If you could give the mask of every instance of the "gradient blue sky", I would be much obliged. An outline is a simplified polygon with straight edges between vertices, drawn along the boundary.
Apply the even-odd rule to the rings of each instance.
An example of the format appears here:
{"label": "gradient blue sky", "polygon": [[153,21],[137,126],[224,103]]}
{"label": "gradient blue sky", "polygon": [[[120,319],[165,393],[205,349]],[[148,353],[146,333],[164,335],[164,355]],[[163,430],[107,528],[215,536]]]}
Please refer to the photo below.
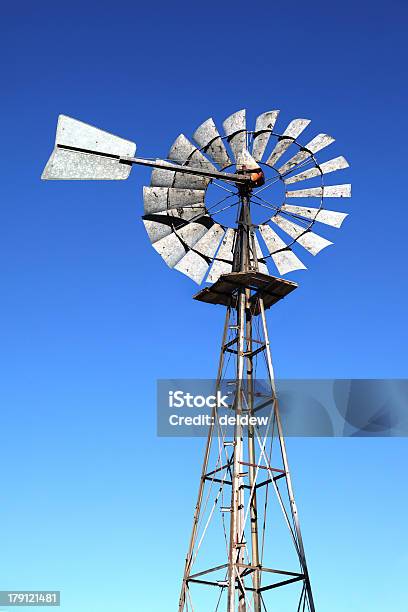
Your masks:
{"label": "gradient blue sky", "polygon": [[[310,262],[310,271],[292,275],[302,286],[269,316],[278,376],[407,377],[407,300],[406,123],[407,5],[403,2],[256,2],[100,2],[22,2],[3,5],[0,32],[2,65],[0,253],[1,302],[0,473],[0,589],[62,589],[63,612],[160,612],[175,610],[201,463],[203,440],[158,439],[155,433],[155,386],[157,377],[213,377],[223,311],[190,300],[197,287],[187,278],[169,270],[150,247],[141,222],[141,189],[149,174],[143,169],[122,183],[42,183],[39,178],[52,146],[57,114],[66,113],[138,142],[139,154],[164,156],[178,132],[189,133],[211,114],[218,120],[245,106],[251,117],[271,108],[282,108],[281,126],[296,116],[312,118],[314,131],[327,131],[337,138],[332,152],[346,155],[352,166],[347,176],[355,186],[348,219],[332,247]],[[292,440],[288,444],[318,611],[323,612],[406,612],[406,470],[407,440]]]}

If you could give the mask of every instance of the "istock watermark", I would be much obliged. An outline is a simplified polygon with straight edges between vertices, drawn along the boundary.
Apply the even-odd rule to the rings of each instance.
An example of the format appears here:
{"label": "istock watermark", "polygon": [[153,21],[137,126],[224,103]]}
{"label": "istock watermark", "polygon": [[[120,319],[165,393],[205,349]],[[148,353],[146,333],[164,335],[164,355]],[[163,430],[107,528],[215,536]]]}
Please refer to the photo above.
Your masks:
{"label": "istock watermark", "polygon": [[183,391],[181,388],[175,391],[171,390],[168,393],[169,407],[180,408],[186,407],[191,408],[205,408],[203,407],[212,408],[229,408],[228,401],[229,397],[227,394],[223,394],[218,389],[215,395],[195,395],[191,393]]}
{"label": "istock watermark", "polygon": [[[247,394],[246,382],[238,386],[235,380],[223,380],[219,382],[206,379],[195,380],[191,379],[182,380],[158,380],[158,434],[162,436],[207,436],[209,427],[213,426],[219,435],[233,435],[238,426],[242,429],[255,428],[261,433],[266,434],[271,427],[273,419],[271,395],[264,381],[255,381],[251,393],[251,397]],[[237,402],[237,392],[242,401]],[[262,407],[258,404],[262,399]]]}
{"label": "istock watermark", "polygon": [[[176,411],[170,414],[168,421],[171,427],[207,427],[217,424],[222,427],[229,428],[235,428],[237,424],[243,427],[264,427],[268,425],[268,416],[254,416],[246,412],[238,415],[237,411],[231,414],[234,410],[231,403],[232,398],[232,394],[229,392],[224,393],[218,388],[214,394],[197,394],[181,389],[174,390],[170,389],[168,392],[168,407],[171,409],[197,409],[194,414]],[[203,409],[212,409],[211,413],[203,412]],[[207,388],[206,381],[200,381]],[[183,380],[183,386],[187,383]],[[210,384],[214,384],[214,380]]]}
{"label": "istock watermark", "polygon": [[[408,436],[408,379],[283,379],[276,381],[276,394],[283,430],[286,436],[309,437],[389,437]],[[240,426],[245,436],[252,430],[261,435],[276,435],[276,418],[272,391],[268,380],[256,379],[248,386],[247,381],[223,380],[219,383],[211,379],[189,379],[163,380],[157,382],[157,432],[159,436],[189,437],[196,436],[207,436],[209,427],[213,426],[215,433],[221,436],[232,436]]]}

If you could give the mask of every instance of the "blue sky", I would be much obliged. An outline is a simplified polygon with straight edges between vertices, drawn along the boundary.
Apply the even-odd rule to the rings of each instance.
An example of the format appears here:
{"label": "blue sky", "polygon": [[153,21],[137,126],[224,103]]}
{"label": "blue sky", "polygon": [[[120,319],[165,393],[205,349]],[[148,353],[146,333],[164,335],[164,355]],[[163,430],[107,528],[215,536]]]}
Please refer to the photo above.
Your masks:
{"label": "blue sky", "polygon": [[[219,121],[238,109],[247,108],[251,117],[271,108],[281,108],[280,127],[296,116],[311,118],[314,132],[327,131],[337,139],[332,153],[344,154],[352,165],[347,176],[353,184],[353,199],[345,205],[351,214],[333,246],[309,263],[310,270],[289,277],[302,283],[299,289],[269,315],[277,375],[295,377],[403,377],[407,376],[406,183],[406,4],[402,2],[277,3],[175,3],[50,2],[9,4],[2,9],[2,168],[0,217],[1,341],[0,428],[1,432],[0,589],[61,589],[64,612],[156,611],[175,610],[198,480],[203,440],[157,439],[155,432],[155,386],[157,378],[213,377],[216,367],[216,349],[222,326],[222,311],[190,300],[197,287],[183,275],[169,271],[148,243],[141,221],[141,186],[149,180],[147,170],[134,171],[129,181],[117,183],[42,183],[39,178],[50,152],[58,113],[65,113],[136,141],[140,155],[164,157],[178,132],[190,133],[211,114]],[[408,449],[406,440],[289,440],[289,450],[318,611],[406,611],[404,579],[407,560],[404,512],[408,497],[404,479]]]}

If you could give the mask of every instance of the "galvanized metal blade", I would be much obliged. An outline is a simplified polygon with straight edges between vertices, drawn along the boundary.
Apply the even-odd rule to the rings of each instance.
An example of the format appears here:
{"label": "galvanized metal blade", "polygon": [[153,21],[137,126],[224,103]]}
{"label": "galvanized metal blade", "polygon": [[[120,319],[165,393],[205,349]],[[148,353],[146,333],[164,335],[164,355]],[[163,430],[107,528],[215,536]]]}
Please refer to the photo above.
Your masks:
{"label": "galvanized metal blade", "polygon": [[228,228],[224,236],[220,247],[216,255],[217,260],[215,260],[206,281],[213,283],[217,281],[221,274],[232,272],[233,255],[233,251],[236,231],[232,228]]}
{"label": "galvanized metal blade", "polygon": [[175,208],[188,208],[199,204],[204,205],[205,190],[184,189],[160,187],[145,187],[143,188],[144,208],[145,214],[155,213]]}
{"label": "galvanized metal blade", "polygon": [[291,176],[284,179],[284,184],[290,184],[313,178],[314,177],[333,172],[342,169],[349,167],[347,160],[342,156],[340,156],[328,161],[320,164],[316,167],[304,171],[296,175]]}
{"label": "galvanized metal blade", "polygon": [[313,255],[317,255],[321,250],[333,244],[332,242],[325,239],[311,231],[279,215],[276,215],[270,220],[274,223],[295,240]]}
{"label": "galvanized metal blade", "polygon": [[225,231],[219,224],[214,224],[198,241],[194,246],[194,250],[189,250],[185,256],[176,264],[175,269],[176,269],[189,277],[198,284],[201,284],[209,267],[211,260],[214,256],[224,235]]}
{"label": "galvanized metal blade", "polygon": [[306,269],[306,267],[281,238],[276,233],[269,225],[263,224],[259,226],[259,230],[270,254],[280,274],[285,274],[292,271],[302,269]]}
{"label": "galvanized metal blade", "polygon": [[202,255],[206,257],[211,259],[214,257],[217,250],[225,234],[225,229],[217,223],[214,224],[208,231],[193,248],[197,251]]}
{"label": "galvanized metal blade", "polygon": [[315,220],[319,222],[333,227],[340,228],[344,220],[349,214],[345,213],[316,208],[296,206],[297,205],[283,204],[280,211],[296,214],[307,219]]}
{"label": "galvanized metal blade", "polygon": [[295,119],[289,124],[281,136],[272,152],[266,162],[266,164],[273,167],[280,158],[290,146],[293,142],[304,130],[309,124],[311,120],[305,119]]}
{"label": "galvanized metal blade", "polygon": [[[130,175],[131,166],[120,162],[119,159],[110,158],[109,155],[134,157],[136,149],[136,144],[95,127],[64,115],[59,115],[56,134],[55,148],[45,168],[41,178],[45,180],[118,180],[125,179]],[[61,148],[61,146],[92,150],[96,153],[88,153]]]}
{"label": "galvanized metal blade", "polygon": [[255,131],[252,148],[252,155],[256,161],[261,161],[267,146],[276,121],[280,111],[278,110],[274,110],[263,113],[257,117],[255,128]]}
{"label": "galvanized metal blade", "polygon": [[[263,255],[258,239],[255,233],[253,235],[255,247],[256,256],[258,269],[261,273],[267,274],[269,273],[268,268]],[[253,255],[252,257],[252,264],[253,262]]]}
{"label": "galvanized metal blade", "polygon": [[317,198],[326,197],[351,197],[351,184],[340,185],[328,186],[289,191],[286,192],[286,198],[303,197],[319,197]]}
{"label": "galvanized metal blade", "polygon": [[188,140],[184,134],[180,134],[173,144],[169,152],[168,157],[171,160],[183,165],[190,165],[212,171],[217,171],[216,167]]}
{"label": "galvanized metal blade", "polygon": [[[168,158],[182,165],[200,167],[207,170],[216,171],[216,167],[187,139],[185,135],[180,134],[174,142],[168,154]],[[151,183],[152,186],[162,186],[175,187],[181,189],[205,189],[208,185],[211,179],[203,177],[162,170],[152,172]]]}
{"label": "galvanized metal blade", "polygon": [[205,207],[201,206],[188,208],[167,210],[164,212],[153,214],[144,215],[142,218],[144,224],[150,240],[153,243],[172,233],[176,229],[183,226],[187,222],[193,219],[201,219],[204,217],[208,217]]}
{"label": "galvanized metal blade", "polygon": [[128,178],[132,166],[121,163],[117,160],[111,158],[94,155],[57,148],[55,148],[47,163],[45,168],[41,176],[41,180],[123,180]]}
{"label": "galvanized metal blade", "polygon": [[236,165],[237,171],[252,170],[259,170],[259,164],[248,151],[246,148],[243,148],[237,156],[236,161]]}
{"label": "galvanized metal blade", "polygon": [[207,231],[207,227],[203,224],[194,222],[191,222],[174,232],[158,241],[152,244],[153,247],[164,260],[169,267],[173,268],[187,252],[189,248],[193,246]]}
{"label": "galvanized metal blade", "polygon": [[213,119],[209,118],[197,128],[193,135],[193,138],[199,146],[211,159],[215,163],[222,169],[223,169],[233,164],[229,156],[222,139],[216,126]]}
{"label": "galvanized metal blade", "polygon": [[326,134],[319,134],[304,146],[304,150],[300,151],[277,170],[282,175],[287,173],[300,163],[311,157],[313,153],[314,154],[328,146],[336,140],[334,138]]}
{"label": "galvanized metal blade", "polygon": [[172,233],[173,231],[172,227],[156,221],[148,219],[143,219],[143,223],[146,231],[149,237],[149,239],[152,244],[157,241]]}
{"label": "galvanized metal blade", "polygon": [[198,189],[205,190],[209,183],[209,179],[207,178],[193,175],[177,173],[177,172],[157,168],[152,171],[151,178],[151,187],[174,187],[180,189]]}
{"label": "galvanized metal blade", "polygon": [[234,159],[236,160],[241,151],[246,147],[246,110],[244,109],[229,116],[223,123],[223,128],[231,148],[234,155]]}

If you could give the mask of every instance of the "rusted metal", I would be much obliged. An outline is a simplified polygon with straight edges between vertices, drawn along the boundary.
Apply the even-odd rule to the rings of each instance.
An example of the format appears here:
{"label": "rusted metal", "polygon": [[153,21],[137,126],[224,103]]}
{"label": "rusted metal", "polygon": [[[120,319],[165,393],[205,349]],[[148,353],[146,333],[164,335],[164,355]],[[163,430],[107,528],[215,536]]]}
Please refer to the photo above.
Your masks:
{"label": "rusted metal", "polygon": [[285,297],[290,293],[297,288],[297,284],[291,281],[275,277],[252,271],[253,272],[239,272],[224,274],[220,276],[219,280],[210,287],[205,288],[193,296],[194,299],[215,305],[232,306],[236,307],[237,301],[237,292],[239,288],[246,289],[250,289],[252,293],[249,303],[253,310],[254,314],[258,314],[257,300],[261,295],[265,302],[265,308],[269,308]]}
{"label": "rusted metal", "polygon": [[259,464],[255,463],[241,461],[240,464],[245,466],[252,467],[259,469],[263,469],[274,472],[278,472],[285,475],[285,471],[280,469],[267,466],[263,466]]}

